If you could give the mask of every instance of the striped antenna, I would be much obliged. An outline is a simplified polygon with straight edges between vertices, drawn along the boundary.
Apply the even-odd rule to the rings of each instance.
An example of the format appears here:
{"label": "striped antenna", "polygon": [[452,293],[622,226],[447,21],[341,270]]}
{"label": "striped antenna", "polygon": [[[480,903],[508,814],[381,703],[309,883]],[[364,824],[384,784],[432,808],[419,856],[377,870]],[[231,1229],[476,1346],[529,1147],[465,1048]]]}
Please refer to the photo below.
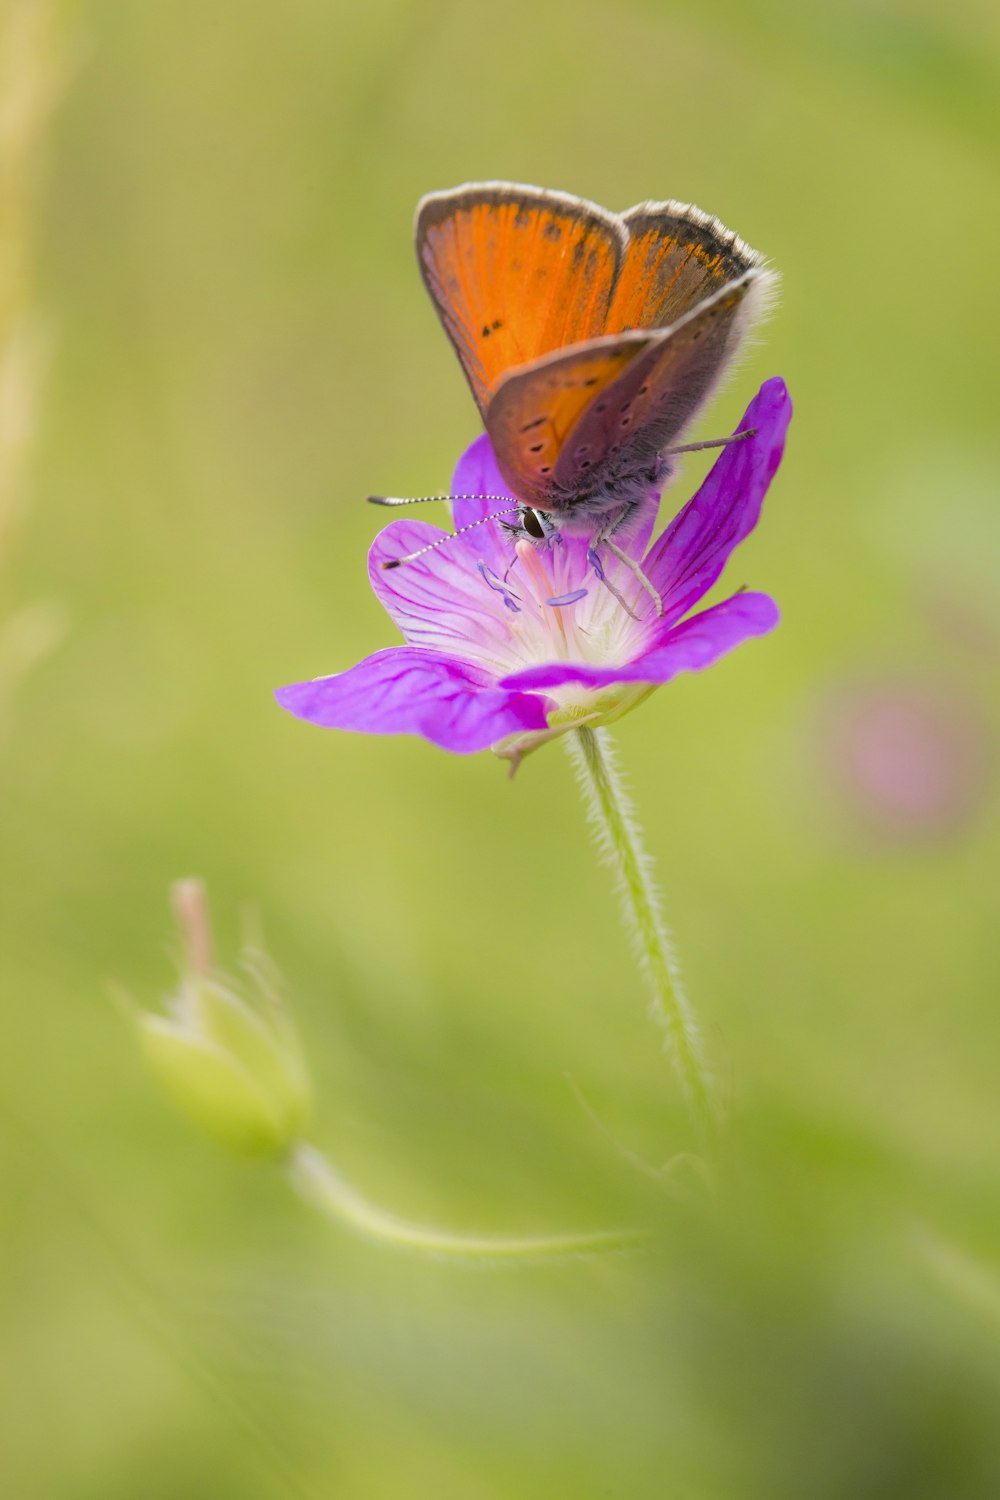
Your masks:
{"label": "striped antenna", "polygon": [[386,507],[396,507],[419,503],[460,500],[461,501],[509,501],[510,495],[467,495],[431,495],[415,497],[393,497],[373,495],[366,496],[368,503]]}
{"label": "striped antenna", "polygon": [[[521,508],[518,504],[480,518],[451,533],[443,533],[440,538],[422,547],[411,553],[395,559],[383,560],[379,566],[383,569],[390,569],[412,562],[427,553],[454,540],[480,525],[508,514],[520,512]],[[443,498],[497,498],[507,499],[511,497],[439,497]],[[438,497],[419,497],[429,499]]]}

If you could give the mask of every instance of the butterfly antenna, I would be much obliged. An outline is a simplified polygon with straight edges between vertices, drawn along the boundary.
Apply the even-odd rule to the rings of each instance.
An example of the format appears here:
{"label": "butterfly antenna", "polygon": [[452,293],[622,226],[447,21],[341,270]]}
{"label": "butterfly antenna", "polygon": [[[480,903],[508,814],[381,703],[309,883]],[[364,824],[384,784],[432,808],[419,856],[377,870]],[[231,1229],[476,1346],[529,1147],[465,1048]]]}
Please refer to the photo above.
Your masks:
{"label": "butterfly antenna", "polygon": [[[443,533],[440,538],[410,553],[399,558],[384,560],[379,564],[382,569],[391,569],[414,561],[429,552],[450,542],[481,525],[505,515],[520,511],[521,507],[514,505],[480,518],[451,533]],[[443,497],[447,498],[463,498],[461,497]]]}
{"label": "butterfly antenna", "polygon": [[372,495],[366,497],[368,503],[385,507],[395,507],[421,503],[445,501],[508,501],[511,496],[487,495],[461,495],[437,494],[414,497],[395,497]]}

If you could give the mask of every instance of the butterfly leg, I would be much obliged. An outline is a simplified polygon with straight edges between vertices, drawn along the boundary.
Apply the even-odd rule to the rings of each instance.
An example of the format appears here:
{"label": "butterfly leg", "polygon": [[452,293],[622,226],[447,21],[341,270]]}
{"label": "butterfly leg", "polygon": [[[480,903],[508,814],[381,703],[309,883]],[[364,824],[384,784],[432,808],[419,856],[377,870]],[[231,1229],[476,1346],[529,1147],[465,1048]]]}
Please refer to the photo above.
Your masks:
{"label": "butterfly leg", "polygon": [[[653,601],[657,615],[662,616],[664,612],[662,598],[637,561],[622,549],[609,537],[605,536],[602,540],[602,544],[620,561],[625,564],[638,580],[644,590]],[[634,612],[629,610],[630,615]]]}
{"label": "butterfly leg", "polygon": [[757,430],[752,428],[743,430],[723,439],[705,441],[675,446],[662,450],[665,455],[693,452],[725,447],[745,440],[755,436]]}
{"label": "butterfly leg", "polygon": [[595,550],[591,547],[590,552],[591,564],[599,580],[618,602],[621,606],[633,619],[638,621],[639,617],[621,592],[606,575]]}

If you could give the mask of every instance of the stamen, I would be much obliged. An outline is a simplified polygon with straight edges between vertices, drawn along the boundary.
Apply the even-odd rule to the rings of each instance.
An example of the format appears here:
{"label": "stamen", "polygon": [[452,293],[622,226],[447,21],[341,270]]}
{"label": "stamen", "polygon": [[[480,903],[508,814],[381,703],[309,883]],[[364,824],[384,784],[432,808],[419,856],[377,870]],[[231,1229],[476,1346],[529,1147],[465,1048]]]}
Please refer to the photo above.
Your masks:
{"label": "stamen", "polygon": [[562,607],[573,604],[587,595],[588,591],[585,587],[581,587],[569,593],[557,597],[545,599],[546,604],[553,607]]}
{"label": "stamen", "polygon": [[529,541],[522,539],[515,544],[515,550],[523,572],[523,580],[533,593],[536,604],[540,604],[548,597],[554,581],[550,576],[536,547]]}
{"label": "stamen", "polygon": [[590,565],[595,574],[601,582],[606,582],[606,576],[598,554],[594,547],[588,547],[587,557]]}
{"label": "stamen", "polygon": [[513,612],[520,612],[520,605],[517,601],[518,596],[506,587],[488,567],[483,560],[479,560],[477,564],[478,571],[490,589],[502,595],[505,606]]}

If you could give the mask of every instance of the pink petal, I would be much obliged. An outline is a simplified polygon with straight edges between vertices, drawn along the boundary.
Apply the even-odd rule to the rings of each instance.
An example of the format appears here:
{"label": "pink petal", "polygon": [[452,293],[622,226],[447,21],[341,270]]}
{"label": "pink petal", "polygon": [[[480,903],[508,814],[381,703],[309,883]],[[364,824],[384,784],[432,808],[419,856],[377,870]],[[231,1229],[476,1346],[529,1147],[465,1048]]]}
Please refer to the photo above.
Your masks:
{"label": "pink petal", "polygon": [[665,618],[670,622],[680,619],[716,583],[731,552],[756,526],[765,494],[780,463],[793,407],[782,379],[774,378],[764,383],[736,429],[755,428],[757,436],[726,447],[692,500],[678,514],[652,548],[642,567],[663,598]]}
{"label": "pink petal", "polygon": [[[423,521],[401,520],[392,523],[376,536],[369,553],[368,568],[372,589],[409,644],[457,656],[488,655],[491,641],[506,642],[509,624],[502,594],[486,582],[477,565],[484,559],[478,548],[486,543],[486,558],[492,556],[485,526],[467,537],[442,540],[452,535]],[[443,543],[417,560],[390,568],[381,566],[436,541]],[[474,644],[484,649],[469,653]],[[505,571],[511,557],[500,564]]]}
{"label": "pink petal", "polygon": [[767,594],[747,592],[735,595],[665,631],[660,640],[633,661],[623,666],[593,666],[582,663],[553,662],[529,668],[502,678],[499,685],[507,688],[536,691],[574,685],[586,688],[602,688],[625,682],[665,683],[684,671],[699,671],[712,664],[747,639],[767,633],[776,626],[780,617],[775,602]]}
{"label": "pink petal", "polygon": [[540,696],[499,688],[485,671],[437,653],[403,646],[377,652],[345,672],[282,688],[275,694],[280,705],[296,716],[323,727],[380,734],[406,733],[418,735],[447,750],[464,754],[482,750],[509,735],[546,728],[548,703]]}

